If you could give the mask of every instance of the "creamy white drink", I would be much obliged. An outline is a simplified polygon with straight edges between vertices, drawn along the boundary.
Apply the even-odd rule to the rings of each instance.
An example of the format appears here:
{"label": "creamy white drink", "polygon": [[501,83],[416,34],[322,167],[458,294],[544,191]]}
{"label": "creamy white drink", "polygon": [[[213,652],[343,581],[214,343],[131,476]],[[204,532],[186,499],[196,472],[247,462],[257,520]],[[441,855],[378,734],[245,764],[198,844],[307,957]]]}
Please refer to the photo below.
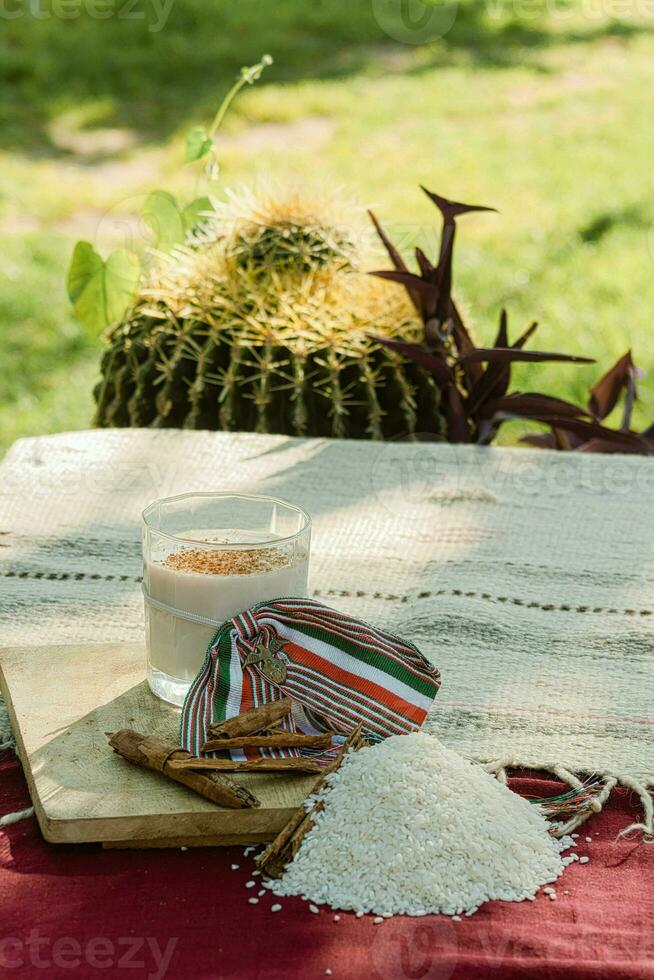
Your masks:
{"label": "creamy white drink", "polygon": [[[276,545],[274,535],[234,529],[229,531],[185,531],[185,545],[172,551],[163,559],[146,561],[144,568],[145,587],[150,598],[173,609],[210,619],[221,623],[257,603],[282,597],[307,595],[308,552],[295,546]],[[200,624],[171,611],[164,611],[151,602],[146,602],[146,635],[149,654],[149,684],[160,697],[181,705],[187,688],[200,669],[208,647],[216,631],[216,626]],[[221,549],[220,545],[236,545],[245,542],[242,547]],[[212,544],[212,549],[202,548],[201,543]]]}
{"label": "creamy white drink", "polygon": [[143,512],[143,575],[148,663],[147,676],[152,693],[174,705],[181,705],[191,683],[201,667],[208,648],[220,624],[258,603],[283,597],[306,596],[312,520],[301,508],[276,497],[229,492],[191,492],[154,501]]}

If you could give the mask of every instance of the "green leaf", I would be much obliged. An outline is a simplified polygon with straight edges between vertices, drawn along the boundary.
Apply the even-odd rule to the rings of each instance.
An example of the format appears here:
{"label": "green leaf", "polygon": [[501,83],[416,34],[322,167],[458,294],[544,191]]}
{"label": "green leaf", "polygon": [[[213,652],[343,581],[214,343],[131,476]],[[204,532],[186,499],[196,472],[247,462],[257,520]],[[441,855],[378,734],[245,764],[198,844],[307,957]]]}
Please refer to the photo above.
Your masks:
{"label": "green leaf", "polygon": [[206,221],[206,212],[213,211],[213,207],[210,198],[205,196],[196,198],[192,201],[184,208],[183,217],[186,230],[189,232],[196,226]]}
{"label": "green leaf", "polygon": [[125,313],[134,299],[140,278],[140,264],[137,256],[123,249],[112,252],[105,262],[89,242],[81,241],[76,244],[72,256],[67,279],[68,293],[76,315],[90,330],[99,331],[120,319]]}
{"label": "green leaf", "polygon": [[161,251],[169,251],[176,245],[184,241],[186,233],[185,221],[179,206],[173,195],[165,191],[157,190],[150,193],[146,199],[142,212],[143,219],[152,231],[154,236],[154,246]]}
{"label": "green leaf", "polygon": [[193,129],[187,134],[186,141],[186,162],[190,163],[200,159],[205,155],[212,146],[212,141],[204,127],[198,126]]}

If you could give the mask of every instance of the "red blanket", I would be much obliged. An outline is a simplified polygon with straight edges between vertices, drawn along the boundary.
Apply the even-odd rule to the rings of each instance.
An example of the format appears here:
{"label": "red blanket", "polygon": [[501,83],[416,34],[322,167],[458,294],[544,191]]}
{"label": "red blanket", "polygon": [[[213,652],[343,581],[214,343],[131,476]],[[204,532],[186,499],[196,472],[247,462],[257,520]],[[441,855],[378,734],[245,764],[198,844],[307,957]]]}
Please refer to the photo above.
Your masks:
{"label": "red blanket", "polygon": [[[605,812],[581,829],[578,852],[590,856],[589,864],[572,864],[557,884],[557,901],[540,896],[533,903],[491,903],[458,924],[442,917],[385,920],[381,925],[343,913],[337,923],[332,912],[322,909],[315,915],[301,899],[275,899],[267,893],[254,905],[248,901],[259,889],[245,887],[254,867],[241,848],[164,851],[104,851],[98,846],[52,846],[42,840],[34,818],[0,829],[0,976],[4,978],[141,978],[183,980],[234,978],[241,980],[309,980],[329,976],[345,980],[460,980],[495,978],[646,980],[654,977],[654,848],[635,840],[613,840],[632,814],[628,794],[618,793]],[[0,816],[30,803],[21,771],[11,755],[0,761]],[[521,779],[516,787],[529,793],[553,794],[558,787],[544,781]],[[273,914],[270,906],[278,900],[282,910]]]}

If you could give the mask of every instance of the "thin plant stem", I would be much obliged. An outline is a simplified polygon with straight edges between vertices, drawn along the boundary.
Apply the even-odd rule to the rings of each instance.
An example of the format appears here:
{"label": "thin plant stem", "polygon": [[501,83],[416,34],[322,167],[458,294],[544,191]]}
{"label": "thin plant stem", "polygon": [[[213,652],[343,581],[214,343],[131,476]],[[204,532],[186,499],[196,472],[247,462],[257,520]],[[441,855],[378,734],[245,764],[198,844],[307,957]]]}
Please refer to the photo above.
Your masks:
{"label": "thin plant stem", "polygon": [[259,63],[249,68],[243,69],[239,77],[226,95],[219,107],[208,132],[208,136],[213,139],[221,125],[230,106],[233,101],[239,93],[246,85],[251,84],[260,77],[264,69],[272,63],[272,59],[269,55],[265,55]]}

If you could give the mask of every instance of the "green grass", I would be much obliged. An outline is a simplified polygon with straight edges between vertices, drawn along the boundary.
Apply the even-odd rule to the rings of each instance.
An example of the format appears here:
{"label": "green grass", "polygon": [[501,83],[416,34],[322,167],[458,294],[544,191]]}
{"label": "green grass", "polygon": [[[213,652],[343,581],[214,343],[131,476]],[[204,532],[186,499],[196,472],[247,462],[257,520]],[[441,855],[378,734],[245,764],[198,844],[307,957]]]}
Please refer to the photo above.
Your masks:
{"label": "green grass", "polygon": [[[237,69],[269,50],[276,60],[262,82],[242,96],[229,120],[221,151],[223,185],[264,177],[348,185],[365,205],[371,204],[406,246],[417,239],[434,247],[433,210],[416,186],[421,182],[447,195],[497,206],[501,215],[463,218],[458,250],[457,283],[480,343],[492,339],[500,307],[507,304],[515,332],[533,318],[542,323],[539,345],[595,356],[605,368],[630,345],[643,369],[653,369],[654,217],[651,177],[652,140],[643,116],[647,95],[654,83],[654,39],[646,24],[582,13],[573,3],[547,15],[532,4],[507,4],[462,0],[453,26],[442,38],[416,45],[397,43],[374,20],[382,0],[274,0],[176,0],[163,31],[151,32],[150,1],[138,0],[146,20],[23,17],[3,22],[0,40],[0,236],[0,451],[16,437],[89,425],[100,345],[70,315],[63,287],[68,256],[76,237],[88,237],[106,248],[123,233],[122,216],[135,214],[144,193],[158,185],[189,196],[196,190],[194,172],[179,168],[187,126],[208,119]],[[518,385],[579,399],[600,368],[528,366],[515,373]],[[638,422],[654,417],[654,380],[644,381]]]}

